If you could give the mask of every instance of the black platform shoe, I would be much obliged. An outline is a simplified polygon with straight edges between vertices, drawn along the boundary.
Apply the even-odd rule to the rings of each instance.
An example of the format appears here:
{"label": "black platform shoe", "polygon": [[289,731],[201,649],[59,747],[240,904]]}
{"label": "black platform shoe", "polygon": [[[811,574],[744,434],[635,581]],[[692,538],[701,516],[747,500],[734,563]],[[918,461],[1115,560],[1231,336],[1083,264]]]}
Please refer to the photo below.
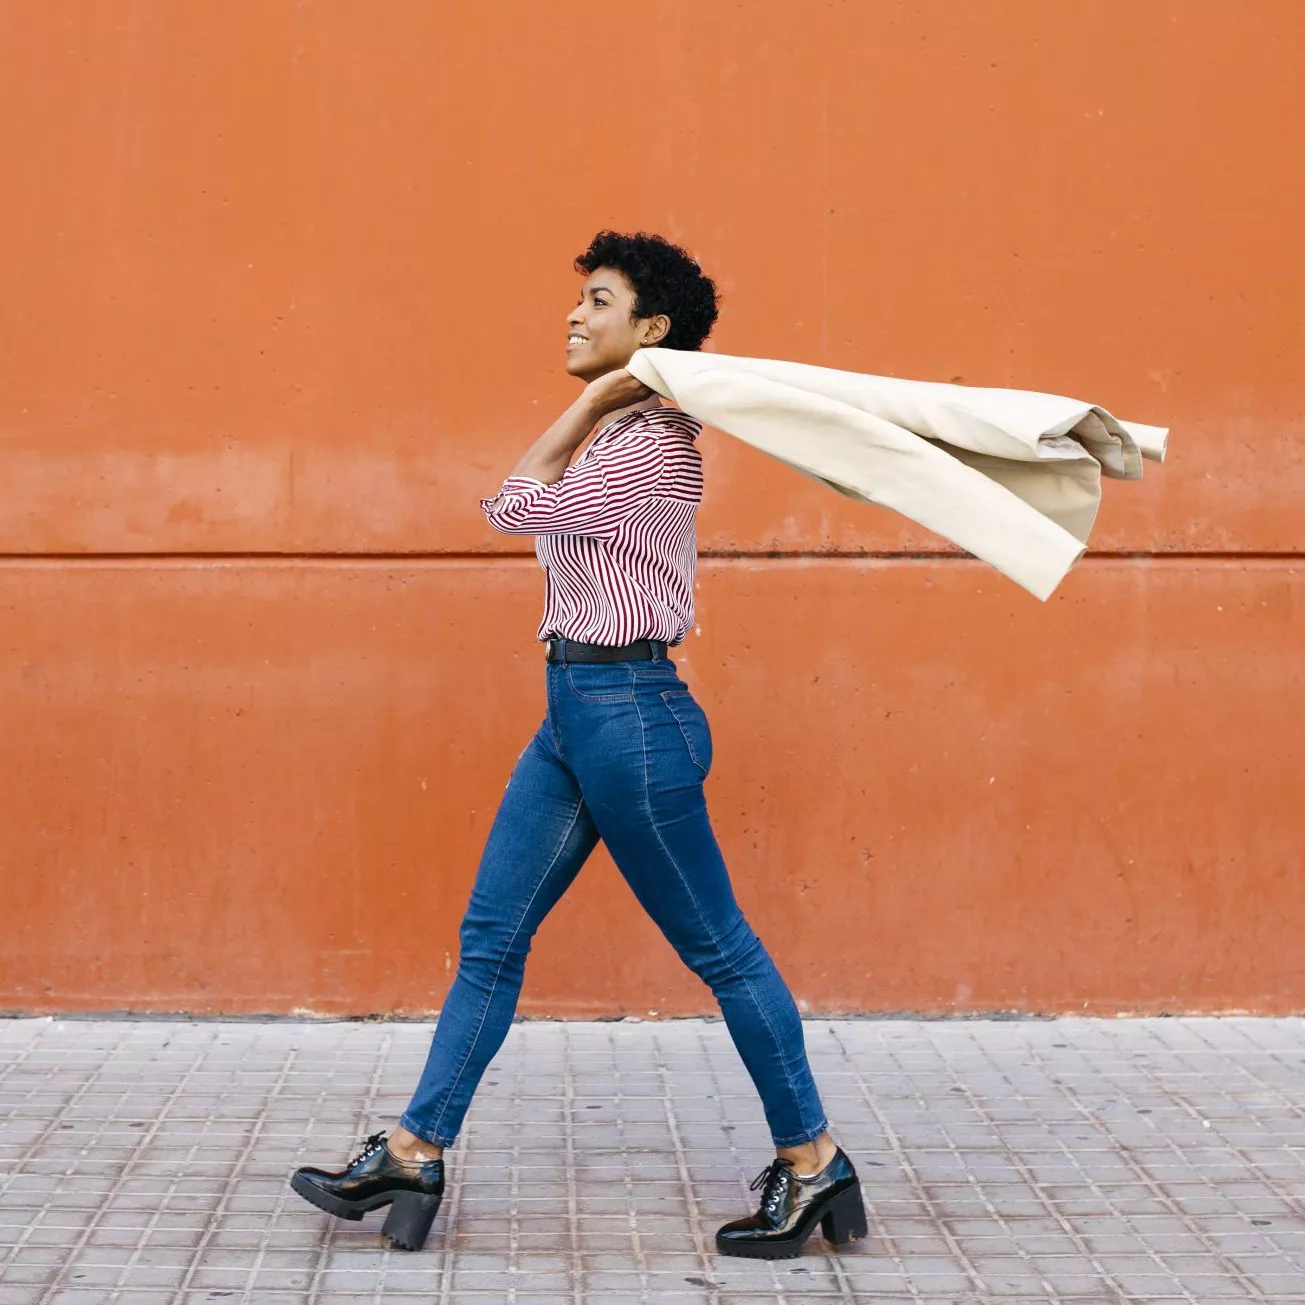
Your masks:
{"label": "black platform shoe", "polygon": [[816,1223],[820,1221],[825,1240],[836,1245],[854,1241],[867,1235],[867,1221],[856,1171],[841,1148],[823,1171],[807,1177],[795,1173],[792,1160],[777,1158],[752,1182],[750,1190],[763,1190],[757,1214],[726,1224],[716,1234],[717,1251],[726,1255],[773,1259],[797,1257]]}
{"label": "black platform shoe", "polygon": [[299,1168],[289,1180],[294,1191],[319,1209],[343,1219],[360,1220],[364,1213],[389,1204],[391,1208],[381,1231],[395,1247],[415,1251],[422,1248],[440,1206],[444,1189],[444,1160],[424,1162],[418,1167],[401,1165],[385,1146],[386,1135],[382,1132],[368,1137],[361,1153],[344,1170],[334,1173],[311,1167]]}

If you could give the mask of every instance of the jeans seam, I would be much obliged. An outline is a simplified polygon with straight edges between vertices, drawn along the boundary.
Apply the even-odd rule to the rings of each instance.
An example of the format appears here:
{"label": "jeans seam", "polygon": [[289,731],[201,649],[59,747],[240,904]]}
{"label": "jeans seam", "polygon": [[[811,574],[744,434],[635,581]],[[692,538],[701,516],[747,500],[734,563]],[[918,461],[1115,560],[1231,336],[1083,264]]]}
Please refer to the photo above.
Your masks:
{"label": "jeans seam", "polygon": [[450,1101],[473,1054],[487,1017],[507,957],[535,900],[563,852],[575,827],[584,802],[582,795],[576,802],[569,824],[550,863],[536,885],[521,914],[501,958],[489,991],[483,1003],[477,1027],[453,1081],[445,1093],[440,1112],[431,1126],[431,1131],[436,1131],[441,1123]]}
{"label": "jeans seam", "polygon": [[660,695],[663,701],[676,723],[682,736],[691,759],[702,775],[704,779],[709,775],[709,768],[704,766],[698,755],[688,731],[675,708],[671,703],[672,697],[692,697],[688,688],[682,691],[677,689],[663,691]]}
{"label": "jeans seam", "polygon": [[[554,748],[560,758],[565,762],[562,745],[558,715],[554,709],[554,702],[556,691],[555,684],[546,678],[546,720]],[[554,669],[551,664],[549,670]]]}
{"label": "jeans seam", "polygon": [[696,895],[662,836],[652,811],[648,779],[646,732],[642,715],[636,698],[636,714],[641,728],[641,753],[643,765],[643,795],[649,823],[697,912],[704,930],[721,957],[726,960],[736,978],[741,979],[769,1031],[775,1046],[780,1053],[780,1061],[789,1090],[797,1109],[798,1118],[802,1117],[801,1098],[792,1079],[782,1042],[763,1003],[759,999],[750,980],[741,974],[708,924]]}

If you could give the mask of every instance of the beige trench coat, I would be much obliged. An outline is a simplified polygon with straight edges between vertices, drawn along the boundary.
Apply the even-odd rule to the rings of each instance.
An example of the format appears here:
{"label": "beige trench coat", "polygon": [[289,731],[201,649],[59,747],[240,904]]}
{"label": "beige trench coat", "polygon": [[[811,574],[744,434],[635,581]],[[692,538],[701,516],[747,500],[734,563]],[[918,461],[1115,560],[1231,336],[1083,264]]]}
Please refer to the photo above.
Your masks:
{"label": "beige trench coat", "polygon": [[1128,480],[1141,478],[1143,457],[1163,461],[1168,429],[1118,420],[1098,405],[1038,392],[914,381],[848,372],[791,362],[657,348],[640,349],[627,366],[636,378],[693,416],[769,454],[847,496],[895,510],[984,561],[1045,601],[1085,549],[1099,504],[1102,476]]}

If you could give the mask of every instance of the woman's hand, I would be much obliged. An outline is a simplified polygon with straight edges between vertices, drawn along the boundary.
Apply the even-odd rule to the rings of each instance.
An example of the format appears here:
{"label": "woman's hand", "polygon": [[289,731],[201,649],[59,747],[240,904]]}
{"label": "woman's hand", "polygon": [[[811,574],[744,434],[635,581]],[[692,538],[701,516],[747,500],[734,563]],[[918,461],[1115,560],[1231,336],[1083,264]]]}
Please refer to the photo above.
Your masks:
{"label": "woman's hand", "polygon": [[584,397],[597,418],[612,411],[629,406],[653,395],[654,391],[639,381],[626,368],[619,368],[589,382],[584,391]]}

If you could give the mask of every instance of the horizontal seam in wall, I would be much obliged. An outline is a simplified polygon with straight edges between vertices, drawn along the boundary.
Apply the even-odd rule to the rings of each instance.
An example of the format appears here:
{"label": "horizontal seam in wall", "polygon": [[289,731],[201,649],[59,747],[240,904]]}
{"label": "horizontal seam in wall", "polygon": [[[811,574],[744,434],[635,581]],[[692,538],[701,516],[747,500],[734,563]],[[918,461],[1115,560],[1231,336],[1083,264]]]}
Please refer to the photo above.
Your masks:
{"label": "horizontal seam in wall", "polygon": [[[271,564],[298,563],[311,565],[508,564],[539,566],[535,553],[411,552],[336,553],[332,552],[151,552],[97,553],[0,553],[0,565],[18,566],[61,565],[142,565]],[[725,551],[700,550],[699,561],[712,563],[787,562],[821,562],[836,563],[928,561],[983,566],[976,558],[948,550],[837,552],[807,551]],[[1296,562],[1305,560],[1305,550],[1297,552],[1253,551],[1103,551],[1087,553],[1077,566],[1124,561],[1165,562]]]}

